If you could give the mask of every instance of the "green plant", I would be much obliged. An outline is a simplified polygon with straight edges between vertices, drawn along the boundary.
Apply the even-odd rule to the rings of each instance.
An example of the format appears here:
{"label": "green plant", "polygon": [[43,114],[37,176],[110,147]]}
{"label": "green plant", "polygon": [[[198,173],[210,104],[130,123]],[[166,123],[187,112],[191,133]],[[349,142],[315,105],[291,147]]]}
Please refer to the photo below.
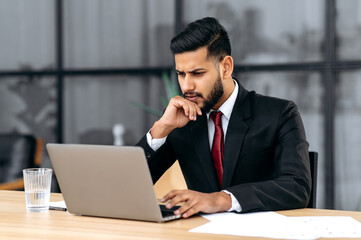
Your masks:
{"label": "green plant", "polygon": [[[169,75],[165,72],[162,73],[162,80],[165,86],[166,93],[167,97],[161,96],[161,98],[160,99],[164,109],[165,108],[167,107],[169,101],[174,97],[180,94],[178,86],[177,76],[174,70]],[[162,112],[148,106],[142,103],[140,103],[136,101],[131,101],[131,104],[149,113],[158,117],[162,117]]]}

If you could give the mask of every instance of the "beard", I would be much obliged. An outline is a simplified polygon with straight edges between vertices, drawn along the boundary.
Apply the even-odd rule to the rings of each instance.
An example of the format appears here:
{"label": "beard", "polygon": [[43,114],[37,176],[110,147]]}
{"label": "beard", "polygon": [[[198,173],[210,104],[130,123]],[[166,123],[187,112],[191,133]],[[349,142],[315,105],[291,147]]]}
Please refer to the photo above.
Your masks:
{"label": "beard", "polygon": [[223,95],[224,93],[223,85],[220,76],[218,76],[218,78],[215,83],[210,93],[207,98],[204,102],[204,106],[201,109],[207,113],[217,104]]}
{"label": "beard", "polygon": [[[204,99],[203,107],[201,107],[201,110],[207,113],[217,104],[223,95],[224,94],[224,90],[221,78],[219,74],[218,73],[218,77],[211,91],[205,100]],[[183,94],[183,98],[184,97],[187,95],[194,95],[203,98],[202,94],[198,92],[187,92]]]}

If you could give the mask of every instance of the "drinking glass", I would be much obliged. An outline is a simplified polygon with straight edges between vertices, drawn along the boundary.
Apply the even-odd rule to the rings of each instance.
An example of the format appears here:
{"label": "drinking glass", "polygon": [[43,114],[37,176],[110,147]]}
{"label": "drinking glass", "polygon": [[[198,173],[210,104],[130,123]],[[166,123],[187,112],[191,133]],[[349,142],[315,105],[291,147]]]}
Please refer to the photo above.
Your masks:
{"label": "drinking glass", "polygon": [[43,212],[48,211],[49,207],[50,197],[50,192],[52,173],[52,169],[46,168],[31,168],[23,170],[24,181],[25,193],[26,205],[27,211],[32,212]]}

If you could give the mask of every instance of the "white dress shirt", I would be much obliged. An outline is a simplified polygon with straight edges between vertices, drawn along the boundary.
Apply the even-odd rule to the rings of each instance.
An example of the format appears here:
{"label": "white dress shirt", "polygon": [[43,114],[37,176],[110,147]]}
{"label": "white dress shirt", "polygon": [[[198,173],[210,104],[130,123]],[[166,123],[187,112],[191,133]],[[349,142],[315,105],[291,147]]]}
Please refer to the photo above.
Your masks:
{"label": "white dress shirt", "polygon": [[[234,81],[235,85],[235,87],[232,93],[228,99],[219,107],[218,111],[220,111],[223,113],[222,118],[222,128],[224,135],[224,140],[225,142],[228,126],[229,121],[238,93],[238,85],[236,81]],[[146,136],[148,145],[155,151],[157,151],[165,142],[167,137],[162,138],[158,139],[153,139],[149,131]],[[214,123],[210,118],[210,113],[211,112],[207,113],[208,129],[209,141],[210,149],[212,149],[215,127]],[[235,211],[240,212],[242,209],[239,203],[232,193],[226,190],[222,191],[230,195],[232,200],[232,205],[230,209],[227,211]]]}

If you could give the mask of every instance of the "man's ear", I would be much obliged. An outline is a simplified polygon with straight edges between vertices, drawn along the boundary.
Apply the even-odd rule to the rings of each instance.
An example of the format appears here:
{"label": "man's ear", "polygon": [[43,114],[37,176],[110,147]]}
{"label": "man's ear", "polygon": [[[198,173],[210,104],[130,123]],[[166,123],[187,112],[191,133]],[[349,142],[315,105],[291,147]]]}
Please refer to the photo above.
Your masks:
{"label": "man's ear", "polygon": [[222,65],[221,72],[222,76],[223,74],[223,79],[233,78],[232,77],[233,69],[234,67],[233,62],[233,58],[230,56],[228,55],[224,57],[224,58],[221,62],[221,67]]}

